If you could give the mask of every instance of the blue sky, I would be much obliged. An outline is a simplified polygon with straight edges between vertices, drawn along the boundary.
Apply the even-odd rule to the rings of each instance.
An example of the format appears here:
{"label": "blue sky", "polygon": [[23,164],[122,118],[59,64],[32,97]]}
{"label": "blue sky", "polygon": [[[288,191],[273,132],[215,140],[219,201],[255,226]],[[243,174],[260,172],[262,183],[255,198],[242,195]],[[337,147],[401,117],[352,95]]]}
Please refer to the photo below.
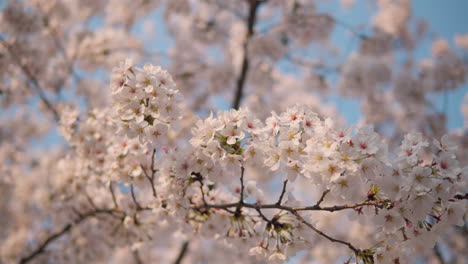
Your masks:
{"label": "blue sky", "polygon": [[[446,39],[453,45],[453,37],[455,34],[468,33],[468,18],[465,11],[468,10],[468,0],[412,0],[414,17],[425,19],[430,24],[431,32],[431,38],[435,39],[439,37]],[[333,1],[324,1],[325,4],[320,4],[320,10],[332,13],[334,17],[352,26],[364,25],[364,32],[370,28],[371,11],[368,6],[376,0],[356,0],[356,5],[349,10],[345,10],[338,5],[338,0]],[[452,130],[463,127],[463,118],[460,109],[465,94],[468,93],[468,83],[465,83],[462,88],[456,91],[452,91],[447,94],[448,106],[446,110],[448,118],[448,128]],[[159,9],[147,18],[154,22],[156,35],[154,39],[146,42],[148,50],[167,51],[173,46],[173,42],[166,32],[165,26],[162,17],[163,12]],[[326,100],[334,104],[340,113],[346,120],[348,124],[356,124],[360,119],[360,101],[355,99],[345,99],[333,94]],[[338,26],[332,37],[332,42],[339,48],[345,51],[351,51],[356,49],[358,41],[351,39],[349,31]],[[430,53],[430,41],[418,48],[416,54],[417,58],[422,58],[427,57]],[[144,23],[138,23],[134,29],[134,33],[139,37],[145,37],[142,28]],[[443,97],[437,97],[433,97],[438,109],[442,109],[442,105]],[[56,142],[58,136],[54,132],[45,142]],[[164,64],[168,61],[151,61],[151,63],[158,64]],[[93,21],[98,28],[102,21]],[[105,79],[106,73],[100,73]],[[347,58],[344,53],[342,58]]]}
{"label": "blue sky", "polygon": [[[468,9],[468,0],[412,0],[414,17],[421,18],[428,22],[431,30],[430,36],[424,44],[417,48],[415,55],[417,59],[424,58],[430,56],[430,48],[431,40],[441,37],[448,40],[453,45],[453,35],[463,33],[468,33],[468,19],[465,14]],[[350,9],[346,10],[340,7],[338,0],[333,1],[323,1],[319,6],[320,11],[328,11],[341,21],[356,27],[364,25],[363,30],[368,32],[370,29],[370,22],[372,13],[369,7],[375,0],[356,0],[356,4]],[[463,127],[463,117],[460,110],[464,95],[468,92],[468,84],[465,84],[461,89],[447,93],[447,98],[448,106],[445,110],[448,117],[448,128],[452,130]],[[335,105],[340,113],[344,116],[348,124],[356,124],[360,119],[360,101],[353,99],[345,99],[333,94],[326,100]],[[155,22],[156,40],[149,43],[148,48],[154,50],[165,51],[169,49],[173,43],[165,30],[161,10],[159,10],[148,17]],[[353,41],[348,30],[338,26],[332,37],[332,42],[344,51],[351,51],[356,49],[358,42],[355,38]],[[443,109],[443,96],[431,96],[438,109]],[[141,24],[135,28],[135,32],[141,33]],[[346,58],[346,52],[343,53],[343,58]],[[158,63],[154,61],[151,63]]]}
{"label": "blue sky", "polygon": [[[412,5],[413,17],[423,19],[429,23],[430,30],[429,39],[422,45],[418,47],[415,55],[417,59],[424,58],[430,56],[430,45],[432,40],[439,38],[443,38],[453,45],[453,37],[457,34],[468,33],[468,16],[465,14],[468,9],[468,0],[413,0]],[[321,6],[321,9],[331,12],[336,17],[347,24],[357,27],[364,25],[363,29],[365,33],[369,29],[371,14],[369,7],[372,1],[360,0],[356,0],[356,4],[350,10],[344,10],[334,1]],[[452,130],[463,127],[463,118],[460,109],[465,94],[468,93],[468,85],[466,82],[460,90],[447,92],[447,108],[445,109],[448,119],[447,124],[449,129]],[[344,99],[334,95],[329,100],[333,102],[349,124],[357,123],[360,119],[360,102],[357,100]],[[337,29],[332,38],[334,43],[340,43],[337,45],[343,49],[348,49],[347,45],[351,45],[351,50],[355,50],[358,42],[355,40],[350,43],[350,34],[344,29]],[[438,109],[443,110],[443,96],[431,96]]]}
{"label": "blue sky", "polygon": [[[453,37],[458,34],[468,33],[468,15],[467,17],[468,4],[468,0],[413,0],[413,11],[415,16],[423,18],[429,23],[435,37],[441,37],[448,40],[450,44],[453,44]],[[461,89],[448,93],[448,107],[447,112],[449,129],[462,128],[463,126],[463,118],[460,109],[464,97],[468,92],[468,83],[465,83]],[[439,97],[439,105],[442,109],[442,101]]]}
{"label": "blue sky", "polygon": [[[455,34],[468,33],[468,15],[467,17],[468,4],[468,0],[413,0],[414,9],[413,10],[416,16],[425,18],[428,21],[436,36],[446,39],[453,44],[453,37]],[[464,95],[468,93],[468,84],[466,83],[460,90],[451,92],[448,95],[448,107],[447,111],[449,128],[452,129],[463,127],[463,117],[460,110]]]}

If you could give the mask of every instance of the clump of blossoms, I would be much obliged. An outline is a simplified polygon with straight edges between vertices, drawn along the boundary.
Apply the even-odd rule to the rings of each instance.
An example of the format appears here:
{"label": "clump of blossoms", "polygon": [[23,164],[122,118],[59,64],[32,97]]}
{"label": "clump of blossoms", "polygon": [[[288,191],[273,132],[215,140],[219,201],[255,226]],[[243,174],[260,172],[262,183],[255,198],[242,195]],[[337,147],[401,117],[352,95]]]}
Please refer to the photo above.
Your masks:
{"label": "clump of blossoms", "polygon": [[375,256],[379,263],[393,263],[397,262],[404,263],[410,261],[411,250],[421,249],[426,251],[432,249],[440,235],[453,225],[464,225],[463,219],[467,208],[462,196],[453,194],[466,193],[468,167],[463,168],[459,166],[455,153],[457,147],[446,135],[439,141],[435,139],[432,147],[434,153],[427,156],[429,144],[420,133],[413,133],[405,136],[396,159],[392,161],[391,166],[383,169],[375,179],[375,183],[378,188],[374,190],[377,199],[388,199],[392,201],[391,205],[375,212],[375,223],[380,229],[379,236],[381,240],[375,252]]}
{"label": "clump of blossoms", "polygon": [[376,171],[385,164],[387,151],[385,145],[377,134],[370,126],[364,126],[356,129],[350,128],[338,128],[331,119],[322,119],[308,107],[303,105],[298,105],[289,108],[279,115],[274,113],[266,119],[266,124],[262,127],[261,134],[254,139],[250,147],[255,147],[264,159],[262,163],[273,171],[286,171],[289,180],[294,181],[298,175],[305,177],[312,183],[324,190],[331,190],[330,194],[336,199],[344,201],[358,201],[365,196],[365,191],[370,188],[369,179],[373,177]]}
{"label": "clump of blossoms", "polygon": [[181,114],[180,107],[176,104],[181,100],[181,95],[175,88],[175,83],[169,73],[157,66],[147,64],[142,68],[135,67],[130,60],[126,60],[113,70],[111,81],[111,85],[113,100],[113,106],[116,112],[116,119],[118,119],[118,133],[132,139],[136,138],[142,143],[149,143],[153,145],[159,145],[165,142],[167,137],[167,132],[170,126],[180,118]]}
{"label": "clump of blossoms", "polygon": [[[259,120],[253,118],[251,113],[243,108],[239,110],[223,111],[218,111],[218,118],[213,118],[213,115],[204,120],[200,120],[196,123],[196,127],[192,129],[193,138],[189,141],[196,150],[197,160],[199,168],[196,172],[200,172],[214,180],[219,181],[223,181],[223,176],[230,177],[233,175],[239,175],[240,171],[241,165],[244,160],[250,162],[249,155],[253,155],[253,151],[249,152],[249,145],[254,137],[258,135],[261,123]],[[225,168],[224,173],[217,173],[217,168]]]}
{"label": "clump of blossoms", "polygon": [[135,67],[130,60],[126,60],[113,70],[111,78],[111,85],[113,104],[111,108],[95,109],[79,119],[79,112],[76,108],[70,107],[65,108],[61,120],[61,132],[69,142],[76,150],[75,155],[80,156],[80,161],[70,165],[71,157],[61,162],[73,167],[80,165],[85,171],[72,170],[75,175],[73,182],[74,186],[80,186],[83,179],[109,183],[113,181],[141,185],[148,177],[154,184],[154,178],[147,175],[153,171],[151,160],[154,156],[155,148],[160,147],[167,142],[169,129],[175,126],[180,118],[181,112],[179,104],[181,97],[170,74],[161,68],[148,64],[141,68]]}
{"label": "clump of blossoms", "polygon": [[256,247],[252,247],[249,251],[250,255],[254,256],[258,259],[268,259],[268,261],[281,263],[293,256],[300,250],[306,249],[306,244],[302,243],[306,240],[301,235],[305,232],[301,232],[304,227],[294,216],[286,212],[280,212],[267,221],[261,232],[261,237],[260,241]]}
{"label": "clump of blossoms", "polygon": [[[91,110],[81,118],[75,107],[62,110],[61,130],[73,149],[58,164],[56,173],[65,175],[52,184],[55,194],[71,206],[79,200],[79,206],[89,203],[93,213],[107,213],[108,217],[95,222],[106,228],[95,228],[89,233],[113,241],[113,245],[131,245],[132,250],[140,250],[154,242],[154,238],[163,233],[188,240],[202,239],[226,248],[233,248],[246,253],[242,260],[284,263],[301,251],[309,252],[317,242],[336,243],[347,246],[351,253],[348,263],[353,259],[357,263],[407,263],[413,260],[412,252],[424,252],[432,248],[439,237],[451,227],[462,224],[466,209],[466,185],[468,167],[462,168],[456,158],[457,147],[447,135],[431,144],[419,133],[412,133],[405,136],[399,149],[395,152],[389,151],[383,138],[369,125],[341,128],[331,119],[321,117],[305,105],[295,105],[278,114],[273,112],[263,122],[247,109],[221,111],[192,123],[192,136],[188,143],[173,147],[165,146],[169,129],[180,119],[179,94],[170,75],[159,67],[146,65],[141,69],[126,61],[113,71],[111,83],[114,103],[111,107]],[[355,245],[357,238],[348,234],[337,236],[331,231],[345,219],[338,216],[335,224],[323,222],[317,211],[328,213],[347,211],[349,220],[365,224],[367,245]],[[278,193],[271,190],[275,187],[263,185],[262,181],[283,186]],[[350,255],[337,251],[331,260]],[[74,198],[73,193],[81,194],[80,199]],[[301,188],[308,191],[300,195]]]}
{"label": "clump of blossoms", "polygon": [[[453,224],[462,221],[465,209],[464,201],[453,198],[455,194],[465,192],[466,174],[455,159],[456,148],[446,136],[434,143],[435,152],[434,157],[424,162],[424,156],[431,151],[426,149],[429,145],[419,133],[408,134],[403,141],[400,151],[394,154],[388,151],[385,141],[369,126],[340,128],[330,119],[322,119],[307,107],[297,105],[280,114],[273,113],[264,123],[254,118],[246,109],[218,112],[218,118],[209,117],[199,121],[193,131],[191,158],[185,158],[183,165],[187,177],[195,172],[196,180],[211,186],[205,193],[210,194],[236,184],[237,178],[244,173],[244,166],[268,168],[270,175],[279,174],[292,182],[299,176],[324,191],[328,201],[371,205],[356,208],[351,217],[370,218],[376,231],[375,242],[371,248],[355,252],[362,261],[369,264],[374,255],[383,263],[403,262],[410,258],[410,250],[423,248],[419,234],[426,233],[432,234],[433,239],[437,239],[436,230],[446,230],[443,219]],[[290,254],[284,255],[289,245],[302,236],[292,225],[274,225],[275,218],[267,219],[266,234],[259,244],[251,250],[252,255],[285,261]],[[207,201],[200,199],[203,195],[198,192],[196,206],[207,206]],[[282,243],[277,246],[269,247],[269,238]],[[432,248],[436,240],[427,240],[427,248]],[[243,191],[236,188],[232,193],[233,197]],[[250,210],[243,207],[242,214],[250,215]],[[224,202],[232,205],[237,199],[232,198]],[[203,215],[208,223],[213,215]],[[211,214],[220,213],[214,210]]]}
{"label": "clump of blossoms", "polygon": [[[209,1],[205,0],[148,0],[72,1],[6,0],[0,5],[0,172],[0,263],[246,263],[285,262],[310,263],[394,263],[434,262],[440,247],[439,257],[448,263],[465,262],[468,239],[455,224],[466,224],[467,127],[455,130],[447,127],[447,119],[454,118],[444,109],[452,103],[450,96],[434,105],[445,93],[462,87],[468,75],[468,35],[456,36],[454,45],[450,39],[433,41],[432,54],[424,55],[418,49],[427,49],[433,31],[415,17],[409,0],[378,0],[368,18],[373,28],[362,28],[328,8],[338,1],[282,0]],[[362,101],[362,123],[376,125],[340,128],[338,114],[320,100],[336,87],[340,96],[351,96]],[[182,120],[177,120],[182,111],[174,98],[175,86],[164,84],[166,72],[153,66],[137,68],[129,62],[116,69],[109,90],[104,74],[128,55],[139,63],[143,58],[162,58],[185,98]],[[197,114],[208,112],[221,102],[220,98],[232,98],[232,111],[220,111],[196,124]],[[57,128],[49,121],[56,120],[68,145],[46,135]],[[330,36],[342,33],[353,43],[351,50],[343,43],[334,44]],[[162,41],[169,33],[172,45],[154,45],[154,37]],[[154,12],[161,18],[156,22],[168,30],[153,30]],[[79,105],[81,109],[64,109],[63,104]],[[364,1],[340,0],[343,5]],[[468,125],[468,104],[463,112]],[[171,105],[179,110],[171,116],[171,110]],[[446,131],[455,137],[441,137]],[[402,147],[394,149],[403,138]]]}

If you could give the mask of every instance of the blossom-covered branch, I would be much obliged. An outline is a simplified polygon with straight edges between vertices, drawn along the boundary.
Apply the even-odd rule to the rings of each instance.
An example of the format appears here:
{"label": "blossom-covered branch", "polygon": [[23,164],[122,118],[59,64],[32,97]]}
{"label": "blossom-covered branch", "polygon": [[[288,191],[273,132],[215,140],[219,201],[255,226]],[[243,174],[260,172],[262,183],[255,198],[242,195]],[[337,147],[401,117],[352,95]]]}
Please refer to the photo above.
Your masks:
{"label": "blossom-covered branch", "polygon": [[92,211],[80,214],[79,218],[70,223],[65,226],[59,231],[56,232],[51,235],[41,243],[39,245],[35,250],[28,255],[20,259],[19,263],[24,264],[29,262],[36,257],[44,252],[49,244],[53,242],[69,232],[70,232],[73,226],[78,225],[82,222],[90,218],[97,216],[101,214],[108,214],[112,215],[116,212],[112,210],[102,209],[97,209]]}
{"label": "blossom-covered branch", "polygon": [[[465,257],[468,165],[466,126],[453,129],[452,119],[443,109],[452,103],[450,93],[465,85],[467,72],[468,35],[456,35],[452,41],[433,38],[428,25],[413,17],[410,0],[378,0],[369,9],[369,17],[343,22],[331,7],[339,1],[279,0],[163,0],[29,1],[8,1],[0,7],[0,176],[0,263],[283,263],[291,261],[321,263],[391,264],[440,259],[452,263]],[[339,107],[328,104],[337,97],[361,101],[360,120],[357,125],[347,125]],[[340,1],[343,13],[355,1]],[[468,107],[460,106],[468,125]],[[156,57],[158,66],[148,63]],[[56,122],[47,117],[52,112]]]}
{"label": "blossom-covered branch", "polygon": [[233,99],[232,108],[239,109],[241,101],[243,97],[243,93],[246,80],[249,68],[249,60],[248,47],[250,39],[254,34],[254,30],[258,9],[264,1],[262,0],[247,0],[249,7],[248,15],[246,23],[247,25],[247,31],[244,42],[243,47],[243,52],[242,65],[240,70],[240,74],[237,80],[235,94]]}

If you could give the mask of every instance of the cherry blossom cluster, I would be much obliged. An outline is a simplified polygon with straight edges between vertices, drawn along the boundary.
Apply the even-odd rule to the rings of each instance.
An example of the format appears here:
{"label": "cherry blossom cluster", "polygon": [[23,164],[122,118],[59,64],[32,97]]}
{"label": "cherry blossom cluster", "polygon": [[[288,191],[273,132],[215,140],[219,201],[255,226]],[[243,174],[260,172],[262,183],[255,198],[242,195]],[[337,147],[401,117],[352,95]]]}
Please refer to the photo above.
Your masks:
{"label": "cherry blossom cluster", "polygon": [[175,88],[175,83],[170,75],[159,67],[147,64],[142,69],[134,67],[130,60],[126,60],[117,68],[113,70],[111,85],[112,93],[114,101],[113,105],[120,121],[118,124],[119,129],[118,133],[131,139],[137,138],[142,143],[149,143],[153,145],[159,145],[166,140],[170,125],[177,121],[180,115],[180,109],[177,103],[180,99],[180,95]]}
{"label": "cherry blossom cluster", "polygon": [[[134,198],[135,205],[129,207],[124,223],[126,227],[146,226],[134,231],[139,241],[147,241],[144,230],[166,226],[154,223],[173,222],[172,228],[190,226],[194,233],[216,241],[227,237],[232,246],[241,241],[249,246],[245,249],[250,255],[260,259],[283,262],[316,241],[307,221],[296,211],[305,205],[291,194],[282,201],[288,183],[306,182],[324,194],[319,202],[308,210],[342,210],[319,206],[322,201],[338,204],[356,204],[348,217],[371,225],[370,239],[374,242],[366,248],[360,249],[351,246],[358,260],[368,263],[390,263],[411,261],[411,250],[425,251],[432,248],[440,234],[453,225],[462,225],[466,207],[465,201],[457,199],[456,195],[465,192],[468,169],[460,167],[455,155],[457,147],[447,135],[433,142],[432,149],[420,133],[407,134],[396,154],[389,151],[383,138],[369,126],[342,128],[329,118],[324,119],[304,105],[296,105],[279,114],[273,113],[263,122],[247,109],[220,111],[196,122],[193,128],[189,146],[165,148],[147,130],[162,127],[161,136],[166,133],[169,125],[180,118],[177,111],[159,111],[160,107],[178,110],[177,93],[170,75],[160,68],[148,64],[142,69],[136,68],[127,60],[112,72],[112,83],[114,102],[111,109],[95,110],[79,121],[77,109],[69,108],[61,120],[62,133],[75,148],[76,162],[69,156],[59,162],[59,170],[73,172],[55,186],[66,196],[66,187],[70,182],[74,192],[97,185],[109,186],[112,182],[131,185],[133,197],[135,185],[141,192],[149,183],[154,201],[144,197],[141,204]],[[268,178],[279,174],[284,180],[282,192],[277,204],[267,204],[266,190],[248,175],[253,169],[261,169]],[[155,156],[156,148],[163,150],[159,158]],[[140,210],[151,210],[152,213],[140,214]],[[117,111],[110,119],[108,111]],[[116,126],[120,132],[114,135]]]}
{"label": "cherry blossom cluster", "polygon": [[[456,147],[447,136],[442,137],[441,141],[434,140],[431,152],[427,151],[429,144],[418,132],[406,136],[402,143],[396,159],[392,163],[392,167],[383,168],[375,179],[372,195],[383,197],[392,201],[391,206],[381,210],[375,217],[376,224],[381,228],[382,243],[376,253],[376,258],[383,263],[390,263],[396,259],[401,262],[410,261],[411,250],[417,249],[428,250],[434,246],[438,237],[452,225],[463,225],[463,216],[466,209],[466,203],[457,199],[454,193],[465,192],[466,186],[467,168],[460,167],[455,157]],[[433,153],[425,157],[425,153]]]}
{"label": "cherry blossom cluster", "polygon": [[[453,129],[453,96],[464,88],[468,71],[468,34],[461,32],[451,38],[438,38],[430,24],[416,17],[410,0],[377,0],[374,6],[352,0],[313,1],[309,0],[48,0],[6,0],[0,8],[0,263],[288,263],[406,263],[421,262],[464,263],[466,256],[468,125],[468,94],[460,107],[466,126]],[[336,97],[352,97],[362,103],[360,125],[346,127],[341,105],[333,106]],[[342,14],[364,6],[371,14],[355,21]],[[144,61],[156,61],[169,71],[149,64],[139,67]],[[343,9],[336,12],[339,2]]]}
{"label": "cherry blossom cluster", "polygon": [[[432,249],[439,234],[452,225],[462,225],[466,202],[454,199],[454,194],[465,192],[467,168],[461,169],[455,157],[456,146],[445,135],[440,142],[435,139],[433,147],[434,153],[426,157],[428,144],[419,133],[408,134],[403,141],[399,153],[389,153],[383,139],[368,126],[342,129],[337,128],[330,119],[322,120],[305,106],[295,106],[278,115],[273,113],[263,124],[249,116],[247,110],[220,112],[215,120],[211,115],[208,119],[198,121],[197,126],[193,131],[194,136],[191,141],[196,156],[188,164],[184,158],[183,166],[188,177],[196,175],[195,179],[201,182],[201,175],[205,175],[214,186],[220,183],[231,185],[237,180],[234,176],[243,173],[243,166],[252,165],[269,168],[272,172],[284,171],[290,181],[294,181],[298,175],[319,186],[319,190],[327,190],[329,199],[336,202],[379,201],[381,206],[359,208],[354,217],[371,219],[375,226],[375,244],[366,251],[361,252],[363,261],[370,256],[375,256],[379,263],[389,263],[409,261],[412,249]],[[269,258],[286,260],[286,255],[277,257],[286,252],[285,246],[302,236],[292,234],[291,225],[287,225],[286,229],[281,228],[277,229],[282,245],[277,245]],[[262,241],[257,249],[252,249],[253,254],[267,256],[268,242]],[[208,202],[217,201],[211,189],[205,189],[210,194]],[[227,203],[236,202],[230,198]],[[196,205],[204,202],[200,199]],[[266,231],[271,232],[270,228],[266,227]]]}
{"label": "cherry blossom cluster", "polygon": [[154,155],[152,145],[143,143],[141,141],[147,142],[151,139],[145,134],[146,139],[130,138],[114,134],[119,125],[120,120],[110,118],[112,109],[95,109],[84,116],[78,118],[78,111],[74,109],[70,108],[65,113],[61,120],[62,124],[61,129],[69,144],[75,148],[74,153],[70,153],[65,159],[59,162],[58,168],[64,171],[68,171],[67,176],[58,182],[58,186],[62,186],[60,191],[66,194],[67,189],[81,189],[91,182],[98,184],[107,185],[114,181],[141,186],[145,182],[148,171],[151,171],[151,159]]}

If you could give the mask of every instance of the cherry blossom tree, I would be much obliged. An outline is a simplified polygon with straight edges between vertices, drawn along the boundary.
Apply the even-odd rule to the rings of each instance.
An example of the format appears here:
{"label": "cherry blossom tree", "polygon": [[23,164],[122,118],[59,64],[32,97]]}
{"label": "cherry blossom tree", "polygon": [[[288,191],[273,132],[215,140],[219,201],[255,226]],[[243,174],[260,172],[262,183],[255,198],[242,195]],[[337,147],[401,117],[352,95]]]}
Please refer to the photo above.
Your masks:
{"label": "cherry blossom tree", "polygon": [[[355,1],[293,0],[12,0],[1,3],[0,28],[0,173],[0,263],[394,263],[463,263],[467,258],[468,230],[466,225],[468,164],[468,95],[461,110],[465,119],[465,129],[451,130],[446,126],[448,116],[433,101],[463,86],[468,72],[468,35],[455,35],[453,40],[435,39],[424,60],[414,55],[430,36],[429,25],[413,16],[410,0],[381,0],[368,2],[371,14],[367,27],[357,27],[322,9],[324,3],[349,8]],[[331,93],[361,101],[362,121],[350,126],[332,105],[324,103]],[[358,43],[355,49],[341,50],[331,39],[335,31],[345,31],[350,41]],[[165,28],[165,32],[155,32],[155,16],[158,28]],[[159,49],[163,43],[170,43],[168,48]]]}

